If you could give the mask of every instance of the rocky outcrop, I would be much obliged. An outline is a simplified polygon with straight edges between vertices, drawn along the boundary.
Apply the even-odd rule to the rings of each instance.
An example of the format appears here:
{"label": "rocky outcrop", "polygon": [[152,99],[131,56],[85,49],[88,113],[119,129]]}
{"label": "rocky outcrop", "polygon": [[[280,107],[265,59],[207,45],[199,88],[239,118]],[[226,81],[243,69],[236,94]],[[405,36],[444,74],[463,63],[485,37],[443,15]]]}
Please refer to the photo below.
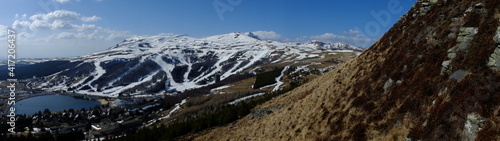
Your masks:
{"label": "rocky outcrop", "polygon": [[488,62],[488,66],[492,69],[500,71],[500,26],[498,29],[497,27],[496,35],[493,39],[497,46],[494,51],[491,55]]}
{"label": "rocky outcrop", "polygon": [[474,39],[474,37],[478,32],[478,28],[476,27],[463,27],[465,28],[461,28],[457,38],[456,41],[457,41],[457,45],[447,51],[449,60],[443,61],[442,66],[443,66],[442,69],[441,75],[442,74],[446,71],[448,71],[449,72],[452,68],[451,64],[453,59],[457,56],[457,52],[467,53],[468,50],[471,43]]}

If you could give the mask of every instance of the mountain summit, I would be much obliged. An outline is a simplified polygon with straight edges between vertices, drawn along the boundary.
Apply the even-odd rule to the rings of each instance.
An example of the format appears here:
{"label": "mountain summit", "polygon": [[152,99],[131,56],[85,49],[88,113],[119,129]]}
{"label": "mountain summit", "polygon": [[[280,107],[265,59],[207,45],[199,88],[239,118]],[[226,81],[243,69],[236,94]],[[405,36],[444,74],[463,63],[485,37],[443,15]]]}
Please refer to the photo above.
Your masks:
{"label": "mountain summit", "polygon": [[[375,44],[355,59],[294,90],[255,108],[254,110],[273,109],[264,116],[255,116],[251,114],[234,123],[187,138],[202,140],[489,140],[500,140],[500,72],[499,68],[500,54],[500,0],[418,0],[410,11],[405,15]],[[316,46],[322,46],[321,42],[311,42]]]}

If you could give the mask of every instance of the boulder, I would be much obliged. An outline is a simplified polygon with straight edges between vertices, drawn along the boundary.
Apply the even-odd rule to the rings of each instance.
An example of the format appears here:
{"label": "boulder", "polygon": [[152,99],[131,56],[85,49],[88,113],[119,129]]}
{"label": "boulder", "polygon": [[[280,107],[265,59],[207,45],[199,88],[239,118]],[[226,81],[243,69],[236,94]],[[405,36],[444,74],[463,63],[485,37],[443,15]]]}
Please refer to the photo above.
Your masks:
{"label": "boulder", "polygon": [[498,27],[496,33],[496,35],[493,39],[496,43],[498,46],[500,43],[500,27]]}
{"label": "boulder", "polygon": [[488,66],[492,69],[500,71],[500,47],[497,47],[491,55],[489,59]]}
{"label": "boulder", "polygon": [[467,73],[467,71],[462,70],[459,70],[455,71],[451,76],[450,74],[450,79],[454,79],[458,81],[460,81],[464,78]]}

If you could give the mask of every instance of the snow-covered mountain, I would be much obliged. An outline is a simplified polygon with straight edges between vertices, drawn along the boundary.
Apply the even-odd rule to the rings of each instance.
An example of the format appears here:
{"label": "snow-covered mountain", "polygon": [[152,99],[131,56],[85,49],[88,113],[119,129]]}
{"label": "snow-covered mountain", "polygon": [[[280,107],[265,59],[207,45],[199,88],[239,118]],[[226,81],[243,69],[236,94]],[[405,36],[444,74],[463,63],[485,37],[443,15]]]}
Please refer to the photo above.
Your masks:
{"label": "snow-covered mountain", "polygon": [[[200,87],[212,84],[261,64],[291,62],[320,56],[316,52],[334,52],[339,50],[343,52],[347,50],[359,52],[364,49],[341,43],[332,44],[313,41],[305,44],[295,43],[283,43],[275,41],[263,41],[251,33],[230,33],[202,38],[194,38],[183,35],[152,36],[144,37],[140,36],[129,38],[107,50],[71,59],[45,62],[19,67],[19,77],[29,81],[28,86],[49,90],[68,91],[84,94],[116,97],[120,95],[131,95],[149,93],[171,93]],[[34,67],[41,71],[31,72]]]}

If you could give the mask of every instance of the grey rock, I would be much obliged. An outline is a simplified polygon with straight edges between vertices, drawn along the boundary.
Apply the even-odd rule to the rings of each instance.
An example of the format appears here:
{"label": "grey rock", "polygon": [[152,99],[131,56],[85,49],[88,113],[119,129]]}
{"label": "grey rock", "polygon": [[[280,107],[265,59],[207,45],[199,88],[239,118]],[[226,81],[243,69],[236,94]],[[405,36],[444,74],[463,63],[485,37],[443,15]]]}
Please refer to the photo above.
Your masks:
{"label": "grey rock", "polygon": [[389,78],[384,85],[383,89],[384,87],[384,94],[388,92],[389,88],[391,87],[394,82],[391,78]]}
{"label": "grey rock", "polygon": [[402,84],[403,81],[401,80],[399,80],[395,83],[398,84]]}
{"label": "grey rock", "polygon": [[462,132],[463,132],[462,140],[465,140],[472,141],[476,139],[478,131],[482,129],[481,128],[484,124],[484,118],[483,118],[479,115],[475,113],[472,113],[467,115],[467,119]]}
{"label": "grey rock", "polygon": [[497,47],[491,55],[490,57],[487,65],[492,69],[495,70],[500,71],[500,47]]}
{"label": "grey rock", "polygon": [[496,32],[496,36],[492,39],[496,42],[494,43],[500,44],[500,27],[498,27]]}
{"label": "grey rock", "polygon": [[440,75],[444,75],[444,73],[449,71],[450,69],[451,71],[451,60],[447,60],[442,62],[442,67]]}
{"label": "grey rock", "polygon": [[467,41],[469,42],[464,42],[458,43],[456,47],[457,47],[457,49],[463,52],[467,52],[470,45],[470,42],[472,41]]}
{"label": "grey rock", "polygon": [[252,115],[257,118],[260,117],[262,117],[266,115],[270,114],[275,110],[280,109],[283,107],[281,106],[277,106],[273,107],[261,109],[258,109],[251,113],[251,115]]}
{"label": "grey rock", "polygon": [[466,76],[467,72],[467,71],[462,70],[459,70],[455,71],[451,76],[450,74],[450,79],[454,79],[458,81],[460,81]]}
{"label": "grey rock", "polygon": [[456,34],[455,33],[452,33],[448,34],[447,38],[450,39],[452,39],[456,38]]}
{"label": "grey rock", "polygon": [[469,47],[471,42],[473,41],[474,37],[478,32],[478,28],[476,27],[463,27],[465,28],[460,28],[460,32],[457,38],[457,42],[458,42],[457,46],[460,51],[467,52],[467,51]]}
{"label": "grey rock", "polygon": [[443,61],[442,66],[443,68],[448,69],[450,68],[451,60],[445,60],[447,61]]}
{"label": "grey rock", "polygon": [[456,55],[455,51],[456,47],[454,47],[452,48],[447,51],[448,55],[448,58],[451,59],[455,58],[456,56]]}
{"label": "grey rock", "polygon": [[464,27],[460,29],[461,31],[459,35],[462,36],[472,36],[476,34],[477,34],[478,30],[478,28],[476,27]]}

